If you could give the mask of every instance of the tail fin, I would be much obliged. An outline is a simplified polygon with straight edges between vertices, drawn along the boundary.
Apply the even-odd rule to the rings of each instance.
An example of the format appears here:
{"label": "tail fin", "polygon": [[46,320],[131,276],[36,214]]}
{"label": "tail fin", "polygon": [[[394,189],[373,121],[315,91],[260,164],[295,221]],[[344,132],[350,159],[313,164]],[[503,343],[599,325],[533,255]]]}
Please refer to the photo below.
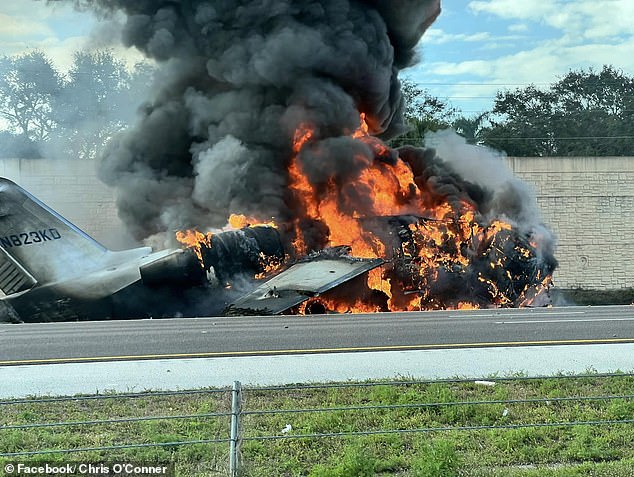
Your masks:
{"label": "tail fin", "polygon": [[6,294],[14,293],[34,286],[35,282],[42,284],[54,282],[97,270],[104,263],[108,250],[74,225],[13,182],[0,177],[0,289]]}

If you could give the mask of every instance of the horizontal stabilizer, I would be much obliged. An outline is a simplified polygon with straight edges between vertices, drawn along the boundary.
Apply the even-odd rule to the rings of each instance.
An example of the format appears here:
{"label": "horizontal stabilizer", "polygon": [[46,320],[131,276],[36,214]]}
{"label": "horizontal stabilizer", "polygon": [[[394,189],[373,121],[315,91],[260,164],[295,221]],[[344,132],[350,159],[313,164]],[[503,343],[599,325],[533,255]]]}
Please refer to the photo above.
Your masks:
{"label": "horizontal stabilizer", "polygon": [[383,264],[383,259],[364,259],[347,256],[326,258],[310,259],[295,264],[280,274],[262,284],[252,292],[238,299],[228,307],[226,314],[279,314],[313,297],[318,296],[346,282]]}
{"label": "horizontal stabilizer", "polygon": [[9,295],[30,289],[37,284],[36,280],[21,266],[7,254],[4,250],[0,248],[0,289],[5,295]]}

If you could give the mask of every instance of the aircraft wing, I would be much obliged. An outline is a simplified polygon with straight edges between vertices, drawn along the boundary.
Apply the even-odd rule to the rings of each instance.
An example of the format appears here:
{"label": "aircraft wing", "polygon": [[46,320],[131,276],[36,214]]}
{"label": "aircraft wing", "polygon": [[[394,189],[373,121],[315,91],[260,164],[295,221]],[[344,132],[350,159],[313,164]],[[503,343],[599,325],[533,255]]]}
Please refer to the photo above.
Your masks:
{"label": "aircraft wing", "polygon": [[385,263],[382,259],[364,259],[347,256],[313,259],[308,259],[295,264],[283,272],[270,279],[248,294],[241,297],[228,306],[225,314],[278,314],[311,298],[322,294],[352,279]]}

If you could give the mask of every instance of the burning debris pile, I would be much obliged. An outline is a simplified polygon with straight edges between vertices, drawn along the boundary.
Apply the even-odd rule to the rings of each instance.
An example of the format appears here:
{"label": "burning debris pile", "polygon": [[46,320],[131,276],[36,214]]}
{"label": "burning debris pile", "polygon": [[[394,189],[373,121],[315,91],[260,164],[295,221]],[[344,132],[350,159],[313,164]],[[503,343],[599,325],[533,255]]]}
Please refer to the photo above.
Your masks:
{"label": "burning debris pile", "polygon": [[[440,11],[440,0],[150,0],[79,0],[80,5],[93,7],[105,14],[122,10],[128,17],[122,29],[122,40],[162,64],[162,80],[137,125],[113,140],[103,158],[101,177],[117,190],[119,213],[138,239],[179,229],[213,230],[224,227],[230,217],[245,213],[253,221],[274,222],[283,251],[260,244],[234,267],[262,275],[327,247],[348,246],[353,257],[384,260],[386,264],[341,290],[311,300],[296,311],[322,307],[338,311],[403,310],[526,305],[547,288],[555,265],[552,235],[541,225],[533,196],[515,179],[492,171],[482,180],[482,162],[457,166],[453,157],[439,157],[434,150],[409,147],[394,150],[382,142],[404,131],[398,72],[415,61],[414,47]],[[228,235],[218,242],[203,233],[198,239],[225,271],[238,242]],[[241,237],[256,241],[268,233],[241,228]]]}
{"label": "burning debris pile", "polygon": [[307,307],[319,301],[326,309],[340,311],[385,311],[527,305],[548,288],[556,262],[539,238],[518,226],[513,226],[509,218],[502,218],[494,211],[496,194],[464,180],[430,150],[407,147],[394,151],[369,134],[362,114],[360,129],[337,140],[357,142],[354,158],[358,165],[356,174],[339,175],[334,167],[329,175],[319,169],[320,178],[310,177],[310,165],[326,163],[336,152],[329,149],[328,139],[318,139],[318,132],[305,124],[295,133],[294,156],[289,167],[290,186],[295,212],[291,223],[294,240],[290,245],[291,255],[296,257],[332,245],[348,245],[353,257],[380,258],[387,262],[383,268],[370,271],[366,286],[352,291],[346,286],[337,298],[321,297],[309,301]]}

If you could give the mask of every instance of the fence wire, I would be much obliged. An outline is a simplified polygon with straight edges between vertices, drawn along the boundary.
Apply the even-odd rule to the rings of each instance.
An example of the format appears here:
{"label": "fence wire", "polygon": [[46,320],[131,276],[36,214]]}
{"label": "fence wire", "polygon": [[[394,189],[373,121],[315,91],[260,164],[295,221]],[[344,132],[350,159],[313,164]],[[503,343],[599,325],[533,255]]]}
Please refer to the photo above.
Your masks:
{"label": "fence wire", "polygon": [[149,421],[161,421],[178,420],[201,419],[215,417],[227,417],[233,414],[229,412],[222,412],[218,413],[206,413],[183,415],[149,416],[140,417],[120,418],[100,420],[70,421],[65,421],[46,423],[40,423],[24,424],[0,426],[0,430],[34,429],[41,428],[64,427],[70,427],[92,425],[119,424],[124,423],[131,423]]}
{"label": "fence wire", "polygon": [[243,437],[241,441],[261,441],[284,440],[340,437],[368,436],[377,435],[402,434],[430,433],[435,432],[460,431],[499,430],[530,428],[548,428],[599,425],[634,424],[634,419],[624,419],[622,420],[603,420],[581,421],[558,422],[548,423],[532,423],[497,425],[452,426],[434,427],[414,429],[377,430],[369,431],[355,431],[332,433],[290,434],[267,436],[259,436]]}
{"label": "fence wire", "polygon": [[174,447],[185,445],[203,444],[224,443],[228,443],[230,438],[216,438],[214,439],[192,440],[175,441],[160,443],[148,443],[126,444],[107,446],[88,447],[68,449],[52,449],[33,451],[25,451],[6,453],[0,453],[0,457],[15,457],[34,456],[56,454],[68,454],[85,452],[119,450],[139,448]]}
{"label": "fence wire", "polygon": [[[294,390],[313,390],[328,389],[351,388],[359,388],[383,386],[409,386],[435,384],[473,383],[481,378],[470,378],[433,379],[419,380],[397,380],[374,382],[357,382],[314,384],[307,385],[303,384],[272,386],[265,386],[252,389],[252,391],[271,391]],[[634,377],[634,373],[597,373],[593,374],[573,375],[539,376],[521,376],[499,377],[487,377],[485,381],[496,382],[533,381],[555,379],[587,379],[621,377]]]}
{"label": "fence wire", "polygon": [[83,401],[87,401],[117,399],[135,399],[161,397],[183,396],[209,394],[217,394],[230,392],[229,388],[221,389],[213,389],[208,389],[173,391],[150,391],[135,393],[113,394],[101,394],[81,396],[46,397],[27,399],[17,399],[0,401],[0,405],[32,404],[43,403]]}
{"label": "fence wire", "polygon": [[[283,409],[275,408],[243,410],[240,403],[251,394],[259,396],[277,392],[314,391],[336,389],[361,389],[390,386],[421,386],[435,384],[475,384],[473,377],[439,380],[416,380],[281,386],[273,386],[258,388],[241,388],[238,406],[232,389],[213,389],[115,394],[68,397],[51,397],[0,401],[0,405],[29,405],[68,402],[81,404],[87,401],[120,399],[158,398],[202,395],[221,396],[220,404],[232,410],[223,412],[208,412],[101,419],[13,424],[0,426],[0,431],[30,432],[39,429],[68,428],[97,425],[118,425],[154,421],[178,421],[226,419],[226,434],[218,435],[219,430],[211,431],[208,439],[172,440],[167,442],[127,443],[100,446],[54,449],[35,449],[0,453],[0,457],[28,457],[58,454],[64,455],[87,452],[108,452],[130,449],[155,448],[169,448],[194,445],[223,444],[238,449],[241,442],[258,441],[267,442],[288,440],[333,438],[399,434],[419,434],[464,431],[506,430],[528,428],[565,428],[579,426],[629,425],[634,423],[634,419],[584,419],[550,422],[522,422],[502,424],[447,425],[413,428],[393,429],[374,429],[334,432],[272,434],[269,428],[264,435],[248,435],[249,429],[241,419],[280,415],[306,414],[343,413],[472,406],[541,404],[548,403],[580,403],[626,401],[634,399],[634,394],[616,394],[505,399],[423,402],[392,404],[330,406]],[[551,379],[582,379],[625,378],[634,377],[634,373],[604,373],[602,374],[566,375],[550,378],[521,376],[485,378],[493,383],[514,382],[547,381]],[[232,420],[230,435],[229,416]],[[239,432],[239,436],[234,436],[233,431]],[[250,427],[253,422],[246,421]]]}
{"label": "fence wire", "polygon": [[293,409],[256,410],[248,411],[243,411],[241,415],[265,415],[286,414],[309,413],[339,412],[372,410],[384,410],[415,409],[439,407],[464,406],[476,405],[525,404],[563,402],[577,401],[580,402],[603,401],[620,400],[633,399],[634,395],[629,394],[626,395],[592,396],[570,397],[536,398],[501,400],[466,401],[424,403],[398,404],[390,405],[358,406],[331,407],[317,408]]}

